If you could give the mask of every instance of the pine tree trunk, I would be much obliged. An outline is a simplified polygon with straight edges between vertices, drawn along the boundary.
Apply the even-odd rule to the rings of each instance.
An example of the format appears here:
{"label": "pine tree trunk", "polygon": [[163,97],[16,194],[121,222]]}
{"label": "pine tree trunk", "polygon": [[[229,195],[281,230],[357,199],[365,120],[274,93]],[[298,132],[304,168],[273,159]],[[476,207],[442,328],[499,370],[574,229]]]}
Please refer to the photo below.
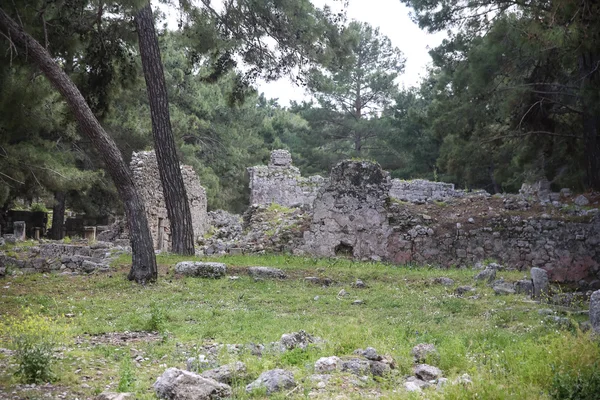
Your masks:
{"label": "pine tree trunk", "polygon": [[56,192],[54,196],[55,202],[53,206],[52,226],[51,233],[51,239],[56,240],[62,240],[64,237],[64,221],[66,197],[66,192]]}
{"label": "pine tree trunk", "polygon": [[131,172],[125,163],[118,148],[113,140],[102,127],[94,115],[76,86],[52,58],[48,51],[18,25],[0,7],[0,30],[11,42],[10,46],[15,46],[42,71],[47,78],[63,96],[74,114],[80,128],[87,136],[104,161],[105,167],[113,179],[125,208],[131,238],[132,252],[132,266],[128,278],[139,283],[144,283],[155,280],[157,276],[156,260],[152,241],[143,203],[135,189]]}
{"label": "pine tree trunk", "polygon": [[588,52],[579,56],[579,69],[582,88],[583,131],[586,174],[588,189],[600,190],[600,112],[598,104],[600,103],[600,72],[597,67],[600,63],[600,55],[593,52]]}
{"label": "pine tree trunk", "polygon": [[188,255],[194,255],[194,234],[190,209],[181,171],[171,126],[167,90],[160,53],[158,39],[155,29],[150,2],[139,10],[135,17],[139,42],[140,51],[151,111],[152,127],[156,154],[166,207],[171,229],[172,251],[177,254]]}

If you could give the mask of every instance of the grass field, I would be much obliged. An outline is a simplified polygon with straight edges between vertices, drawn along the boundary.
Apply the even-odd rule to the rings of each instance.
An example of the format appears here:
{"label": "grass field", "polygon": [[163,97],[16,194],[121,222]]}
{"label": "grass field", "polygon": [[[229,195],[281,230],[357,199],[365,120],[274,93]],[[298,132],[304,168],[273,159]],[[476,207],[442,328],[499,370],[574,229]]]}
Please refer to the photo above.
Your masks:
{"label": "grass field", "polygon": [[[0,321],[24,318],[26,314],[51,318],[53,325],[63,332],[53,368],[55,379],[52,385],[32,387],[20,384],[13,352],[4,349],[0,354],[0,398],[90,398],[105,390],[134,392],[137,399],[155,399],[152,385],[167,367],[184,368],[186,359],[197,354],[201,346],[213,343],[240,344],[274,342],[285,333],[302,330],[326,340],[322,347],[256,356],[249,353],[231,354],[221,352],[219,362],[224,363],[240,360],[247,364],[249,378],[233,384],[234,398],[262,398],[261,393],[247,394],[244,389],[246,384],[268,368],[292,369],[298,386],[295,390],[270,396],[274,398],[363,398],[500,399],[600,398],[600,346],[598,340],[579,330],[578,323],[588,317],[575,312],[562,312],[558,314],[571,320],[570,324],[556,324],[537,311],[550,306],[533,302],[522,295],[497,296],[487,285],[476,285],[475,298],[457,297],[453,291],[459,285],[473,285],[474,270],[403,266],[281,256],[231,256],[218,259],[228,265],[228,275],[238,275],[239,279],[210,280],[174,276],[174,265],[185,258],[160,255],[160,275],[157,283],[143,287],[125,280],[130,259],[124,256],[117,260],[110,274],[68,276],[56,274],[8,276],[0,281]],[[316,391],[305,378],[313,373],[314,362],[322,356],[350,356],[355,349],[368,346],[394,358],[398,367],[386,378],[353,379],[340,372],[325,389]],[[423,342],[436,344],[440,357],[433,361],[451,381],[466,373],[473,384],[447,384],[443,390],[426,389],[424,395],[410,394],[403,390],[404,378],[412,373],[411,347]],[[275,266],[286,271],[289,279],[256,281],[245,273],[245,266]],[[336,283],[325,288],[305,281],[308,276],[329,277]],[[138,340],[125,340],[127,332],[152,331],[157,333]],[[498,275],[506,280],[522,279],[524,272],[500,271]],[[448,287],[433,283],[433,279],[442,276],[454,279],[456,284]],[[11,349],[10,337],[5,331],[0,340],[0,348]],[[369,287],[357,290],[350,285],[361,278]],[[348,292],[347,296],[337,297],[342,288]],[[364,304],[354,305],[354,300],[363,300]]]}

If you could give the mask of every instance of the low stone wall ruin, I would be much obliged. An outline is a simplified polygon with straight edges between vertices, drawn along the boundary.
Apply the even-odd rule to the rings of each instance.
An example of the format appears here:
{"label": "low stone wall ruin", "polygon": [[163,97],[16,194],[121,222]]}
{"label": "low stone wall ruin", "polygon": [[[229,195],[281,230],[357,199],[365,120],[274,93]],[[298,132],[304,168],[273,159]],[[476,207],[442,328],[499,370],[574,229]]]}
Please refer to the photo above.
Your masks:
{"label": "low stone wall ruin", "polygon": [[389,192],[389,196],[398,200],[406,202],[418,203],[422,203],[434,201],[446,201],[450,199],[464,197],[465,192],[461,190],[455,190],[453,183],[433,182],[419,179],[413,180],[408,180],[392,179]]}
{"label": "low stone wall ruin", "polygon": [[4,268],[13,268],[24,273],[58,271],[72,273],[91,273],[95,271],[107,271],[109,268],[109,264],[113,257],[118,254],[118,248],[114,247],[112,243],[104,242],[97,242],[91,245],[77,245],[57,243],[46,243],[35,246],[27,247],[14,247],[11,251],[10,255],[0,252],[0,265]]}
{"label": "low stone wall ruin", "polygon": [[[144,202],[149,225],[155,249],[166,250],[170,249],[170,222],[168,218],[155,152],[151,151],[133,153],[131,166],[136,186]],[[198,177],[192,167],[182,165],[181,170],[189,202],[195,239],[200,238],[208,230],[207,201],[205,189],[201,185]]]}
{"label": "low stone wall ruin", "polygon": [[306,178],[301,176],[299,169],[291,165],[292,162],[290,153],[285,150],[274,150],[271,154],[270,162],[268,166],[257,166],[248,168],[250,183],[250,204],[265,204],[276,203],[285,206],[312,205],[319,189],[326,183],[326,179],[318,175],[313,176]]}

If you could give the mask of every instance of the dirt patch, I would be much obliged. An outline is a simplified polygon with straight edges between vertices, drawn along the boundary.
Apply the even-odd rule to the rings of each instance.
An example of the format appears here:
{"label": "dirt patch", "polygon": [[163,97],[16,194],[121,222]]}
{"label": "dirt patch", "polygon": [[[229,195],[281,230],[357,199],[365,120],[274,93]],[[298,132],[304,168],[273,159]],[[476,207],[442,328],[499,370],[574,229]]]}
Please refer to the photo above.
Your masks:
{"label": "dirt patch", "polygon": [[97,335],[78,336],[75,340],[75,344],[83,344],[85,343],[94,345],[107,344],[117,346],[121,346],[133,343],[138,343],[143,342],[145,343],[159,341],[163,339],[163,336],[157,332],[143,332],[113,332]]}

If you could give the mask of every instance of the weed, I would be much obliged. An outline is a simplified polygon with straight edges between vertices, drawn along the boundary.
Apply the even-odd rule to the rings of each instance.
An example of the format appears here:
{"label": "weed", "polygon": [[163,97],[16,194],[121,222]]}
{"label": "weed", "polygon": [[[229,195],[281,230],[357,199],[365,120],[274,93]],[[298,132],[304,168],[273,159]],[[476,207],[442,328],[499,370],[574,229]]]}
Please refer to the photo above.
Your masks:
{"label": "weed", "polygon": [[40,383],[52,381],[55,378],[52,372],[53,352],[56,346],[60,341],[61,333],[52,319],[34,314],[29,310],[25,310],[23,319],[9,318],[0,327],[0,331],[9,338],[9,342],[14,349],[18,367],[17,374],[26,383]]}
{"label": "weed", "polygon": [[121,362],[119,371],[119,375],[118,392],[129,392],[132,388],[133,384],[135,380],[135,375],[131,359],[130,357],[126,355]]}
{"label": "weed", "polygon": [[159,306],[158,302],[152,302],[150,305],[150,318],[147,326],[147,330],[152,331],[163,332],[165,331],[166,319],[165,313],[163,308]]}

